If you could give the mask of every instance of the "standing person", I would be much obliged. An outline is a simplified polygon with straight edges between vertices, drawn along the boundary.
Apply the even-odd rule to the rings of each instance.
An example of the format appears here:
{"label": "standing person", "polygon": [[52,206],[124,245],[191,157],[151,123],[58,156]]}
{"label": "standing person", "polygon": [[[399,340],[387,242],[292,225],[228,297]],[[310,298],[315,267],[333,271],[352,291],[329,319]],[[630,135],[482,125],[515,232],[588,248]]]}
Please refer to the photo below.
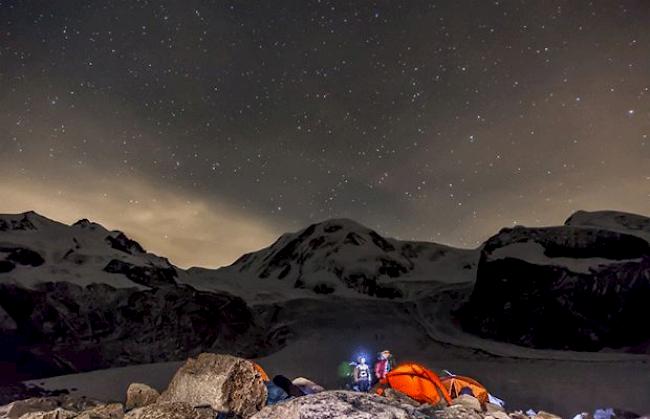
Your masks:
{"label": "standing person", "polygon": [[386,353],[388,351],[383,351],[378,355],[378,359],[374,367],[374,371],[377,382],[385,378],[387,373],[390,371],[390,366],[388,361],[388,357]]}
{"label": "standing person", "polygon": [[338,374],[339,384],[340,388],[348,390],[352,389],[353,383],[352,384],[354,371],[357,362],[351,362],[345,361],[338,365]]}
{"label": "standing person", "polygon": [[388,362],[387,365],[387,372],[389,372],[397,367],[397,362],[395,358],[391,352],[385,349],[382,353],[386,358]]}
{"label": "standing person", "polygon": [[364,392],[368,392],[371,386],[371,375],[369,366],[366,364],[366,360],[363,356],[358,359],[358,363],[354,370],[354,378],[355,384],[359,391]]}

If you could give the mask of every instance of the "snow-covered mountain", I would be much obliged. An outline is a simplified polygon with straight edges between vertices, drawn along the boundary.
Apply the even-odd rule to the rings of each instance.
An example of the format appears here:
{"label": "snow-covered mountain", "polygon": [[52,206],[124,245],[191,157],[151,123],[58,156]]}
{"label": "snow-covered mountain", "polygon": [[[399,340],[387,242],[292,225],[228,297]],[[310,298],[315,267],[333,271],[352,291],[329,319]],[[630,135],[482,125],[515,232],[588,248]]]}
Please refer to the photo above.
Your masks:
{"label": "snow-covered mountain", "polygon": [[349,219],[332,219],[319,223],[313,224],[298,232],[285,234],[269,247],[244,255],[231,265],[215,271],[196,269],[189,270],[192,279],[184,279],[196,286],[226,287],[235,294],[266,291],[270,293],[309,296],[319,295],[364,296],[394,299],[409,299],[436,283],[456,283],[473,281],[478,251],[455,248],[434,243],[397,240],[383,237],[376,232]]}
{"label": "snow-covered mountain", "polygon": [[4,273],[3,278],[4,283],[13,281],[27,287],[46,282],[56,282],[63,281],[82,286],[94,283],[104,283],[116,288],[141,287],[157,284],[175,284],[176,268],[165,259],[146,252],[138,243],[130,239],[121,231],[109,231],[100,225],[83,219],[70,226],[49,219],[34,212],[12,215],[0,215],[0,272]]}
{"label": "snow-covered mountain", "polygon": [[477,253],[429,243],[404,242],[388,239],[350,220],[333,220],[313,225],[299,232],[284,235],[268,248],[243,256],[231,266],[217,270],[195,268],[185,271],[174,266],[166,259],[149,253],[120,231],[110,231],[85,219],[68,226],[31,212],[21,214],[0,215],[0,334],[5,344],[0,350],[0,366],[14,369],[3,377],[31,377],[137,363],[180,359],[203,350],[226,349],[230,352],[260,355],[283,346],[289,333],[284,322],[278,322],[278,303],[313,298],[389,298],[403,300],[437,282],[471,281]]}
{"label": "snow-covered mountain", "polygon": [[146,252],[139,244],[118,231],[109,231],[97,224],[82,220],[70,226],[53,221],[32,212],[14,215],[0,215],[0,337],[0,382],[122,365],[178,359],[203,350],[224,350],[251,355],[258,355],[283,343],[278,339],[267,341],[267,328],[242,299],[223,292],[204,292],[176,282],[179,271],[165,259]]}
{"label": "snow-covered mountain", "polygon": [[650,219],[642,216],[611,211],[589,213],[581,211],[569,217],[564,226],[540,228],[516,227],[512,229],[504,229],[487,241],[483,248],[477,272],[477,281],[469,304],[466,310],[465,327],[483,336],[532,347],[582,350],[597,350],[607,347],[619,348],[629,346],[631,350],[645,352],[646,344],[650,339],[650,329],[632,326],[645,316],[650,295]]}
{"label": "snow-covered mountain", "polygon": [[[176,364],[165,362],[184,359],[201,351],[216,351],[256,358],[270,374],[305,375],[329,387],[336,387],[336,365],[360,353],[389,348],[402,360],[413,360],[435,368],[473,376],[517,407],[547,408],[568,414],[578,405],[594,409],[593,399],[615,406],[646,407],[650,370],[647,358],[621,353],[586,353],[529,349],[468,334],[459,325],[453,312],[467,302],[472,291],[480,255],[481,263],[479,279],[489,298],[502,271],[490,271],[489,264],[507,253],[544,267],[547,260],[585,271],[600,262],[633,263],[644,247],[641,228],[629,233],[610,227],[568,226],[538,234],[529,229],[501,233],[482,248],[466,251],[432,243],[392,240],[350,220],[329,220],[283,236],[267,248],[241,257],[231,266],[215,270],[196,268],[185,270],[172,266],[167,260],[145,252],[140,245],[125,236],[84,220],[69,226],[32,213],[0,216],[0,383],[14,380],[41,377],[104,368],[112,369],[46,380],[48,389],[73,388],[86,395],[123,394],[129,381],[166,384]],[[591,377],[589,397],[581,397],[581,388],[568,385],[577,377]],[[562,229],[586,229],[606,232],[577,234],[574,246]],[[550,398],[540,401],[538,387],[558,389]],[[520,255],[521,245],[547,246],[551,253],[537,247]],[[522,319],[536,308],[519,304]],[[497,317],[503,306],[484,313]],[[628,387],[625,392],[610,392],[617,385]],[[569,224],[586,219],[573,216]],[[504,294],[514,299],[514,294],[505,288]],[[493,337],[513,341],[506,335]]]}
{"label": "snow-covered mountain", "polygon": [[570,226],[592,227],[615,231],[638,236],[650,242],[650,218],[640,215],[617,211],[578,211],[565,220],[565,225]]}

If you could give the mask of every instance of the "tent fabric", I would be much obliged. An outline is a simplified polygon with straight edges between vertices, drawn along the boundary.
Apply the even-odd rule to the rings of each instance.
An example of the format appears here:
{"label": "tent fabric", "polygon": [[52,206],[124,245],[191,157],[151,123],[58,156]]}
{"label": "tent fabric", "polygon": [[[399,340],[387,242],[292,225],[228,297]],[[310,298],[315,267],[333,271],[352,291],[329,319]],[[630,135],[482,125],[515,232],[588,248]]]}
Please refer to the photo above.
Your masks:
{"label": "tent fabric", "polygon": [[459,396],[464,388],[469,388],[475,397],[479,400],[481,404],[486,404],[488,401],[488,391],[484,386],[477,381],[469,377],[452,375],[453,376],[444,377],[440,380],[445,387],[452,399]]}
{"label": "tent fabric", "polygon": [[255,362],[251,361],[264,382],[269,382],[270,380],[269,376],[261,366]]}
{"label": "tent fabric", "polygon": [[388,373],[385,378],[381,380],[376,393],[382,395],[385,387],[390,387],[400,392],[421,403],[427,403],[435,405],[444,400],[447,404],[451,404],[451,398],[447,390],[439,378],[435,373],[420,365],[412,363],[401,365]]}

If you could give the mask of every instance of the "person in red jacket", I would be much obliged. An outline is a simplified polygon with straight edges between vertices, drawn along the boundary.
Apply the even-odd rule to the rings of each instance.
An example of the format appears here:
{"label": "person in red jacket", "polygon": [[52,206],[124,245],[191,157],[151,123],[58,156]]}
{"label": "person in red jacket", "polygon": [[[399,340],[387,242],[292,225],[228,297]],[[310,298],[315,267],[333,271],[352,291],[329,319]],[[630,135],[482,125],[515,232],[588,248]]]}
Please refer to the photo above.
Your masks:
{"label": "person in red jacket", "polygon": [[375,364],[375,375],[378,381],[379,381],[385,378],[387,373],[392,369],[392,365],[390,361],[391,355],[389,351],[385,350],[380,353],[378,361]]}

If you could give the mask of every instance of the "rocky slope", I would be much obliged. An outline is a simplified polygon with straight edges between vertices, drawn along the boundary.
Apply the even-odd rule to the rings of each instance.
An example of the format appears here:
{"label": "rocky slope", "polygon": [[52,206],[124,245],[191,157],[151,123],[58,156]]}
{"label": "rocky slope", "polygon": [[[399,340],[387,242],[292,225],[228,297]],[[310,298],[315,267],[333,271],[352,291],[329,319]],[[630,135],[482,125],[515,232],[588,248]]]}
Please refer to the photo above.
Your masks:
{"label": "rocky slope", "polygon": [[226,347],[232,352],[254,356],[283,344],[279,339],[267,340],[266,327],[242,299],[222,292],[199,291],[185,284],[177,284],[178,269],[164,259],[145,252],[139,244],[117,231],[109,231],[84,219],[68,227],[31,212],[23,214],[0,216],[0,362],[0,383],[7,383],[22,379],[131,364],[179,359],[204,350],[218,350]]}
{"label": "rocky slope", "polygon": [[478,267],[476,284],[470,302],[465,308],[463,323],[465,328],[482,336],[533,347],[593,351],[608,347],[630,347],[631,351],[646,351],[644,343],[650,340],[650,329],[636,326],[646,315],[650,292],[650,219],[635,215],[609,211],[595,213],[579,212],[571,216],[563,226],[542,228],[517,227],[503,230],[488,240],[483,247]]}

